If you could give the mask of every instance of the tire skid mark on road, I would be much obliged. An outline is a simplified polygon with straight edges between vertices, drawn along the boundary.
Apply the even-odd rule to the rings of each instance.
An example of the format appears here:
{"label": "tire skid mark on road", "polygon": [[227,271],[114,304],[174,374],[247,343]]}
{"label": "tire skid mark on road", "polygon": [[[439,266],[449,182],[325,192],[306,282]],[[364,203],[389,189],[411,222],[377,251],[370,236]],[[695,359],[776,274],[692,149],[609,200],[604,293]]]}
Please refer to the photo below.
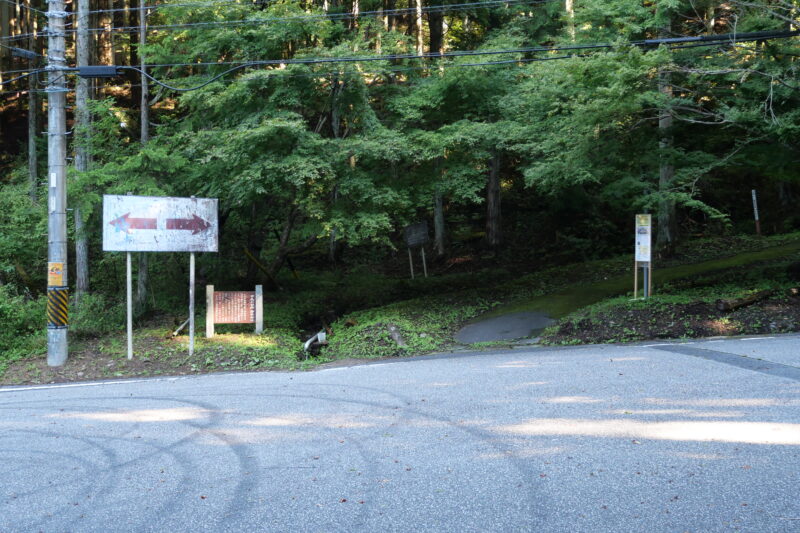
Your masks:
{"label": "tire skid mark on road", "polygon": [[682,344],[672,344],[674,345],[661,346],[651,345],[650,348],[679,354],[692,356],[749,370],[777,377],[800,381],[800,368],[764,360],[756,359],[743,355],[738,355]]}

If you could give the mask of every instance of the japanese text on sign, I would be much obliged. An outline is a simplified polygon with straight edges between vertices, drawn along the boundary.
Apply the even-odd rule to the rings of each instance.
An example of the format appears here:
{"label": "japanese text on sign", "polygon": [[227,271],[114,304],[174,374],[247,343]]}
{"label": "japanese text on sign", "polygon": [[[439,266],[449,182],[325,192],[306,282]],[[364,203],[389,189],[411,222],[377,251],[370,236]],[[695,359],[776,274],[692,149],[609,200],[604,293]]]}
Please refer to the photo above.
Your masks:
{"label": "japanese text on sign", "polygon": [[256,293],[252,291],[215,291],[213,296],[214,314],[214,323],[224,324],[241,323],[256,323]]}
{"label": "japanese text on sign", "polygon": [[635,261],[647,263],[651,261],[651,215],[647,214],[640,214],[635,216]]}

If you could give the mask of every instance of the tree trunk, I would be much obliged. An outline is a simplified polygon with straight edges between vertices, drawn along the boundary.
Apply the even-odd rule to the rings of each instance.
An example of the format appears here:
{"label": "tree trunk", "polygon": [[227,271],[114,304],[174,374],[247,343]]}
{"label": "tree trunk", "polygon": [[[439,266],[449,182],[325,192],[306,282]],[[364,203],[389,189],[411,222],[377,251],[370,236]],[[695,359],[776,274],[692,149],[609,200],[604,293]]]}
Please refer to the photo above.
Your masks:
{"label": "tree trunk", "polygon": [[[10,4],[4,1],[0,0],[0,42],[5,42],[7,37],[11,36],[10,17]],[[3,72],[10,69],[11,51],[8,47],[2,46],[0,49],[0,82],[6,81]],[[9,75],[9,79],[15,75]],[[2,126],[2,122],[0,122],[0,126]]]}
{"label": "tree trunk", "polygon": [[[135,306],[138,314],[143,314],[147,309],[147,294],[149,286],[149,259],[147,253],[138,253],[138,266],[137,289],[135,300]],[[149,102],[148,79],[141,73],[140,108],[140,141],[143,148],[149,142]],[[145,54],[141,48],[146,42],[147,13],[145,9],[145,0],[139,0],[139,43],[140,49],[138,55],[142,72],[146,72]]]}
{"label": "tree trunk", "polygon": [[297,208],[293,207],[288,214],[282,231],[279,237],[278,249],[273,260],[267,267],[268,274],[273,280],[291,253],[301,253],[313,245],[317,239],[316,235],[311,236],[301,243],[292,247],[289,244],[291,234],[296,224],[302,220],[302,215],[298,212]]}
{"label": "tree trunk", "polygon": [[438,257],[443,257],[446,252],[445,241],[446,237],[445,232],[445,224],[443,204],[443,197],[438,187],[434,195],[434,248]]}
{"label": "tree trunk", "polygon": [[134,298],[134,306],[136,314],[139,315],[143,314],[147,309],[147,292],[149,287],[148,254],[146,253],[138,253],[137,281],[136,294]]}
{"label": "tree trunk", "polygon": [[113,0],[104,0],[99,3],[104,11],[99,14],[99,27],[104,30],[97,34],[97,43],[98,63],[102,65],[114,65],[113,34],[113,12],[107,11],[113,8]]}
{"label": "tree trunk", "polygon": [[[329,262],[334,266],[337,260],[338,245],[336,227],[331,229],[329,244]],[[332,196],[332,203],[334,207],[338,199],[338,185],[334,185]]]}
{"label": "tree trunk", "polygon": [[574,0],[565,0],[565,8],[567,15],[567,19],[568,31],[570,38],[573,43],[576,41],[575,18],[574,4]]}
{"label": "tree trunk", "polygon": [[415,22],[416,44],[416,50],[418,55],[424,55],[424,28],[423,21],[422,0],[415,0],[416,14]]}
{"label": "tree trunk", "polygon": [[[670,75],[661,69],[658,74],[658,90],[665,98],[665,103],[660,112],[658,121],[660,158],[659,175],[659,191],[662,196],[659,201],[657,218],[658,222],[656,248],[663,257],[668,257],[673,254],[677,238],[677,226],[675,201],[667,196],[671,191],[674,179],[674,167],[672,160],[671,150],[674,141],[672,132],[673,118],[671,107],[671,101],[673,94]],[[669,37],[670,24],[668,22],[661,32],[661,37]]]}
{"label": "tree trunk", "polygon": [[350,25],[350,29],[354,29],[358,27],[358,19],[360,12],[360,0],[352,0],[352,17],[353,15],[352,21]]}
{"label": "tree trunk", "polygon": [[[341,128],[341,119],[338,106],[338,98],[344,87],[345,81],[339,82],[338,76],[334,76],[333,79],[331,95],[331,125],[332,133],[335,139],[339,139],[342,135]],[[334,227],[331,231],[329,245],[329,260],[334,265],[337,257],[338,245],[336,230]],[[338,200],[338,184],[334,184],[331,200],[334,206]],[[350,160],[351,168],[356,163],[352,156]]]}
{"label": "tree trunk", "polygon": [[387,30],[392,31],[396,31],[397,27],[397,15],[393,12],[396,8],[396,0],[385,0],[386,10],[390,12],[385,18],[385,26]]}
{"label": "tree trunk", "polygon": [[[31,201],[34,206],[37,202],[38,190],[38,155],[37,151],[38,107],[35,78],[35,76],[28,76],[28,119],[27,123],[28,131],[28,163],[29,185],[29,196]],[[31,10],[28,9],[29,33],[33,33],[33,22],[34,18]],[[36,52],[36,40],[32,35],[29,39],[29,50]],[[35,64],[34,60],[29,60],[28,65],[31,70],[35,70]]]}
{"label": "tree trunk", "polygon": [[[90,126],[90,116],[88,108],[89,96],[89,81],[78,76],[76,90],[76,111],[75,116],[76,136],[78,140],[75,157],[75,167],[78,172],[85,172],[89,170],[89,164],[90,154],[88,146],[88,138]],[[80,204],[76,203],[74,211],[76,262],[76,303],[80,303],[81,298],[89,291],[89,277],[88,236]],[[89,19],[90,0],[78,0],[78,23],[76,59],[78,67],[90,65]]]}
{"label": "tree trunk", "polygon": [[149,141],[149,96],[148,79],[144,74],[146,67],[145,55],[142,48],[146,43],[147,12],[144,8],[146,4],[145,0],[140,0],[139,23],[139,48],[138,55],[140,62],[140,68],[143,73],[140,77],[141,81],[140,100],[140,139],[143,146]]}
{"label": "tree trunk", "polygon": [[493,249],[499,247],[501,240],[501,210],[500,187],[500,155],[495,153],[490,162],[489,176],[486,195],[487,205],[487,222],[486,220],[487,244]]}
{"label": "tree trunk", "polygon": [[443,12],[436,13],[430,12],[428,15],[428,20],[430,36],[429,51],[432,54],[439,54],[443,52],[444,20]]}

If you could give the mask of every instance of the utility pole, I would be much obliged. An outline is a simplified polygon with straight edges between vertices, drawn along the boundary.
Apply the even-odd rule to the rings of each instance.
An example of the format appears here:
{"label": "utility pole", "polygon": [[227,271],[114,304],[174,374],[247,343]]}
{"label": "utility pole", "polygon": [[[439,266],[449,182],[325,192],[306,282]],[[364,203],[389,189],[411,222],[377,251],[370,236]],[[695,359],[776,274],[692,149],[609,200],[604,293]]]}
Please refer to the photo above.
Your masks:
{"label": "utility pole", "polygon": [[49,366],[61,366],[66,362],[68,354],[67,332],[68,324],[67,222],[66,217],[66,117],[65,103],[66,99],[65,70],[65,19],[67,15],[63,0],[49,0],[47,13],[48,23],[48,37],[47,60],[48,83],[46,90],[48,101],[48,275],[47,325],[48,349],[47,361]]}

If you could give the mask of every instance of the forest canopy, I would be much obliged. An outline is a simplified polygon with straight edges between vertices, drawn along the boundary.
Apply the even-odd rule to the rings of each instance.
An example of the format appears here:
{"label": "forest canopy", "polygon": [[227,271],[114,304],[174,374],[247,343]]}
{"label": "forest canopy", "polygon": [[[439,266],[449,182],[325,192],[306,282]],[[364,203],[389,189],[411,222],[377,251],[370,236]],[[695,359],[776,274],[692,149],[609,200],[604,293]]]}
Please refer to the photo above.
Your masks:
{"label": "forest canopy", "polygon": [[[345,254],[387,254],[402,247],[402,229],[409,223],[430,219],[437,256],[445,256],[456,243],[470,242],[499,254],[525,250],[564,259],[587,259],[627,250],[634,212],[654,213],[659,251],[667,256],[677,240],[691,235],[752,230],[751,189],[758,189],[766,231],[797,229],[796,199],[800,117],[797,74],[800,14],[793,0],[607,0],[444,2],[440,0],[305,0],[301,1],[175,0],[139,4],[124,0],[77,0],[67,5],[67,59],[71,67],[80,61],[78,3],[87,2],[88,64],[120,66],[120,76],[88,82],[84,103],[75,72],[67,73],[70,168],[68,204],[72,210],[70,268],[79,278],[78,295],[115,285],[109,266],[119,259],[103,255],[100,244],[100,207],[103,193],[219,197],[221,253],[203,263],[204,278],[249,283],[260,275],[276,276],[290,257],[311,252],[335,266]],[[0,0],[2,94],[0,176],[0,282],[19,294],[35,295],[43,289],[46,251],[46,158],[45,1]],[[244,260],[243,249],[260,262]]]}

